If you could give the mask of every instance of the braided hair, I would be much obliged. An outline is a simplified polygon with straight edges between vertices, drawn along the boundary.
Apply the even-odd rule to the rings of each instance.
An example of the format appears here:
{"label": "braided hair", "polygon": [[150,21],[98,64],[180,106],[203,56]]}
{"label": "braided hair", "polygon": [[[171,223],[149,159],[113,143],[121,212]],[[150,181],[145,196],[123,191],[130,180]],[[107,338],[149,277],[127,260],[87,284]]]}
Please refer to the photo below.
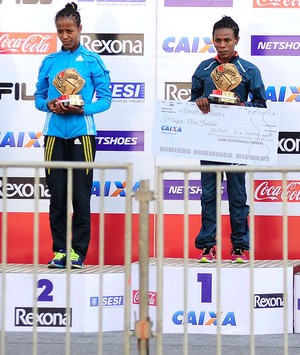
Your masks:
{"label": "braided hair", "polygon": [[75,23],[78,27],[81,25],[81,18],[79,13],[77,9],[78,7],[76,3],[72,2],[71,3],[67,3],[64,8],[57,12],[56,16],[55,17],[55,21],[56,23],[58,19],[65,17],[72,17]]}
{"label": "braided hair", "polygon": [[227,16],[223,16],[222,19],[215,23],[213,27],[213,35],[214,37],[215,30],[222,29],[232,29],[235,37],[236,39],[239,35],[239,27],[238,25],[231,17]]}

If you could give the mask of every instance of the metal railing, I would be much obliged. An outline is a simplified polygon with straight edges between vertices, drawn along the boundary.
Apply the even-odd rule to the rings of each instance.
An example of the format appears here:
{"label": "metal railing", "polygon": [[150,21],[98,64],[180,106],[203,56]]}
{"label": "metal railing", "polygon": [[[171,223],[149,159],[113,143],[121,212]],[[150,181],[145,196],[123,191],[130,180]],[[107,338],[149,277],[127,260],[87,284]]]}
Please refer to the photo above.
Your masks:
{"label": "metal railing", "polygon": [[[188,305],[188,269],[190,264],[189,253],[189,180],[190,174],[205,172],[215,172],[217,176],[217,246],[218,250],[217,263],[217,307],[216,314],[220,314],[221,296],[220,290],[222,281],[221,268],[221,236],[222,232],[221,215],[221,173],[226,172],[245,172],[249,174],[249,182],[248,194],[250,209],[249,221],[250,235],[250,257],[249,262],[250,276],[249,280],[250,290],[250,354],[255,355],[255,337],[253,303],[254,277],[254,253],[255,249],[254,226],[254,173],[280,173],[282,177],[283,203],[282,211],[283,225],[282,231],[284,290],[284,347],[284,355],[289,353],[287,324],[288,320],[287,274],[288,262],[288,228],[287,205],[287,173],[300,173],[300,167],[270,167],[224,166],[217,166],[186,167],[178,166],[162,166],[157,168],[155,192],[149,189],[149,181],[141,181],[139,190],[134,194],[126,193],[124,269],[125,275],[123,352],[127,355],[131,353],[131,340],[134,336],[138,342],[138,350],[141,355],[149,354],[150,348],[150,339],[155,337],[155,351],[156,355],[165,354],[163,344],[163,290],[164,250],[164,180],[165,174],[174,173],[183,175],[184,181],[184,194],[183,205],[184,209],[183,254],[184,282],[183,292],[184,298],[184,317],[182,353],[189,354],[189,340],[187,315]],[[100,186],[104,188],[105,170],[125,170],[128,186],[132,186],[132,166],[128,164],[64,163],[52,163],[48,162],[38,163],[10,163],[2,162],[0,166],[2,173],[2,186],[6,187],[8,179],[8,169],[13,168],[33,168],[35,172],[34,176],[35,186],[40,184],[39,170],[47,168],[63,168],[68,170],[68,191],[67,246],[71,248],[72,184],[72,169],[92,169],[100,171]],[[132,241],[132,200],[134,196],[139,202],[140,208],[139,231],[139,270],[140,298],[139,319],[135,324],[135,329],[131,330],[131,287]],[[152,330],[152,321],[149,316],[148,302],[149,264],[149,203],[156,203],[156,243],[155,254],[157,278],[157,297],[156,330]],[[2,193],[2,260],[1,269],[2,275],[1,296],[1,354],[5,354],[6,285],[7,261],[7,195],[4,187]],[[104,241],[104,191],[100,192],[99,234],[99,299],[102,300],[105,246]],[[34,284],[36,284],[39,267],[38,261],[39,247],[39,196],[35,193],[34,202],[34,259],[33,264]],[[66,285],[67,294],[66,299],[67,320],[70,316],[70,306],[71,272],[69,262],[66,271],[67,276]],[[222,354],[222,338],[220,322],[217,322],[216,355]],[[65,337],[65,354],[69,355],[71,351],[70,344],[70,325],[67,321]],[[37,355],[37,321],[35,318],[32,330],[33,344],[33,355]],[[100,320],[98,336],[98,354],[103,354],[103,328]],[[33,313],[37,314],[37,292],[34,286],[33,295]],[[99,301],[99,318],[101,321],[103,310],[101,301]]]}

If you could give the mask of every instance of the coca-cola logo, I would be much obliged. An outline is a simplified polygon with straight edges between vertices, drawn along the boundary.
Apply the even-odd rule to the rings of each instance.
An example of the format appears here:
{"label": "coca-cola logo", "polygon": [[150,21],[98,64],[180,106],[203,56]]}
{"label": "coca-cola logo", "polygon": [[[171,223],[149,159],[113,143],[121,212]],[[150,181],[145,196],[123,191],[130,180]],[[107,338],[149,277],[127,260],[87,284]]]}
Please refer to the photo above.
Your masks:
{"label": "coca-cola logo", "polygon": [[253,0],[253,7],[256,8],[293,8],[300,7],[300,0],[267,0],[269,1],[263,0]]}
{"label": "coca-cola logo", "polygon": [[[274,180],[264,181],[258,180],[254,182],[255,189],[254,190],[254,202],[283,202],[284,197],[283,194],[282,180]],[[287,202],[300,202],[300,181],[287,181],[287,187],[286,196]]]}
{"label": "coca-cola logo", "polygon": [[0,33],[0,54],[40,54],[44,55],[52,53],[57,50],[57,35],[53,33]]}
{"label": "coca-cola logo", "polygon": [[[151,306],[156,306],[157,304],[157,292],[149,291],[148,296],[148,305]],[[133,304],[139,304],[140,302],[140,291],[138,290],[133,290],[133,300],[132,298]]]}

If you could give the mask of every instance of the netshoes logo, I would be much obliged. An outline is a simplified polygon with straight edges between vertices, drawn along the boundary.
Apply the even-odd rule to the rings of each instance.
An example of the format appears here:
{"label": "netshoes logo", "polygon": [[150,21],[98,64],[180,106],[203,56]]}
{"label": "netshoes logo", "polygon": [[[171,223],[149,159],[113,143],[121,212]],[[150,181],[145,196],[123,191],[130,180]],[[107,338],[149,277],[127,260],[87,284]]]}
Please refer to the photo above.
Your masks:
{"label": "netshoes logo", "polygon": [[[67,321],[66,308],[38,308],[36,314],[33,313],[33,309],[30,307],[15,307],[15,321],[14,325],[17,327],[29,326],[33,326],[34,322],[36,321],[38,327],[66,327]],[[72,309],[70,309],[69,324],[71,328],[72,325]]]}
{"label": "netshoes logo", "polygon": [[254,294],[254,307],[255,309],[268,308],[283,308],[284,306],[284,300],[283,293],[279,293],[277,294]]}

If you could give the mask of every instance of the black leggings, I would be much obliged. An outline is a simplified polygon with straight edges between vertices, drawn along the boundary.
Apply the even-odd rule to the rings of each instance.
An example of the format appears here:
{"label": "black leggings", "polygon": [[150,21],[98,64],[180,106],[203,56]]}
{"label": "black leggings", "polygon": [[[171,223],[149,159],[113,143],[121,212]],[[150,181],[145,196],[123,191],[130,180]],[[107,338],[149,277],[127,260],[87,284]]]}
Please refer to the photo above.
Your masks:
{"label": "black leggings", "polygon": [[[72,226],[72,247],[81,258],[83,262],[86,256],[90,239],[90,201],[93,178],[93,171],[90,169],[73,169],[73,190],[72,203],[73,207]],[[61,249],[66,250],[67,220],[67,169],[46,169],[46,181],[51,195],[49,215],[51,231],[53,240],[53,251],[57,251]],[[50,161],[93,162],[95,158],[95,136],[82,136],[70,139],[63,139],[51,136],[45,136],[45,161]]]}

